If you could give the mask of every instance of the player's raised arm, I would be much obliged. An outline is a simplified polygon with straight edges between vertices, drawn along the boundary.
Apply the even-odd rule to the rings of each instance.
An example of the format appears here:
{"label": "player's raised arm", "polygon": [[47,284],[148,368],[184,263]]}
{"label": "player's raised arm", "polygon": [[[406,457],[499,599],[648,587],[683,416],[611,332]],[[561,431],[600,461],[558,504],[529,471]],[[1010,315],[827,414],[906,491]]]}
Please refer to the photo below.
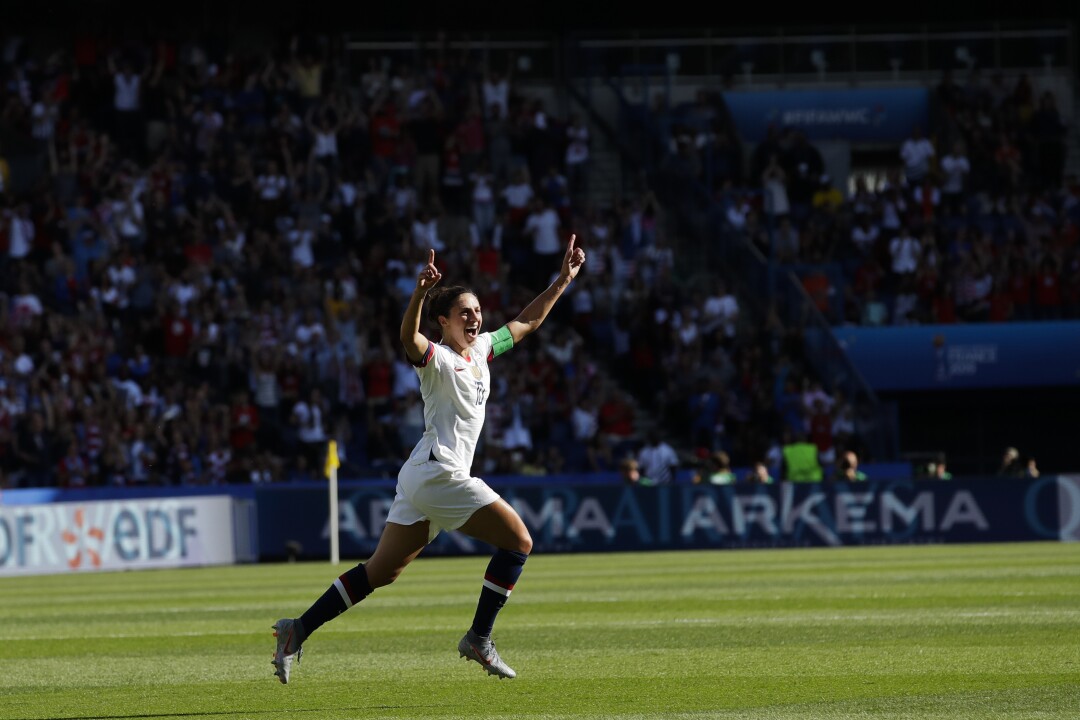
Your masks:
{"label": "player's raised arm", "polygon": [[576,235],[571,235],[559,275],[554,282],[531,302],[517,317],[506,325],[512,336],[515,344],[539,327],[544,321],[557,300],[577,275],[585,261],[585,253],[581,248],[575,247]]}
{"label": "player's raised arm", "polygon": [[414,363],[420,362],[428,350],[429,342],[425,336],[420,332],[420,320],[422,315],[423,301],[427,294],[443,277],[434,264],[434,250],[430,249],[428,263],[419,273],[416,286],[413,292],[408,306],[404,314],[400,330],[400,340],[410,361]]}

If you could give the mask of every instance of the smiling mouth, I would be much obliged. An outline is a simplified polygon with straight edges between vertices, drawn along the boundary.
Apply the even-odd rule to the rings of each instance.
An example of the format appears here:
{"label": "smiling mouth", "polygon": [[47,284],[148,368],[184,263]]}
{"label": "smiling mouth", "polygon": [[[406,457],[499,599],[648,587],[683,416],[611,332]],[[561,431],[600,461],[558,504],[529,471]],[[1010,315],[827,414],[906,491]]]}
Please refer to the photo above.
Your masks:
{"label": "smiling mouth", "polygon": [[471,326],[466,326],[465,331],[466,336],[470,341],[475,340],[478,335],[479,329],[479,325],[473,325]]}

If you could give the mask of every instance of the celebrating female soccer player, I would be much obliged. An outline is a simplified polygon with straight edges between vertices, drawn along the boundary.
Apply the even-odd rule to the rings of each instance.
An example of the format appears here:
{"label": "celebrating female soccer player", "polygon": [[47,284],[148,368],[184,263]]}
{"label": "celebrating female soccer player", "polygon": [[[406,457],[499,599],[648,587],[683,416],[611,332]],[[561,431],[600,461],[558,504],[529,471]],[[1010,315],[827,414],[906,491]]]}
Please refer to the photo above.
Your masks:
{"label": "celebrating female soccer player", "polygon": [[[490,636],[495,619],[517,581],[532,546],[532,538],[517,512],[482,480],[470,475],[474,452],[483,426],[490,385],[489,363],[538,328],[586,260],[583,250],[575,247],[575,236],[571,236],[557,279],[512,320],[494,333],[481,333],[482,312],[476,295],[459,285],[432,290],[442,279],[431,249],[426,267],[421,271],[401,325],[400,338],[407,355],[420,376],[426,431],[399,472],[395,498],[383,532],[372,558],[341,575],[301,617],[275,622],[276,649],[272,663],[280,683],[288,683],[293,658],[299,661],[304,641],[318,628],[365,598],[375,589],[392,583],[441,529],[457,530],[497,548],[487,567],[473,623],[457,646],[461,656],[478,662],[490,675],[513,678],[517,673],[501,659]],[[429,317],[437,323],[443,342],[430,342],[420,331],[421,313],[426,300]]]}

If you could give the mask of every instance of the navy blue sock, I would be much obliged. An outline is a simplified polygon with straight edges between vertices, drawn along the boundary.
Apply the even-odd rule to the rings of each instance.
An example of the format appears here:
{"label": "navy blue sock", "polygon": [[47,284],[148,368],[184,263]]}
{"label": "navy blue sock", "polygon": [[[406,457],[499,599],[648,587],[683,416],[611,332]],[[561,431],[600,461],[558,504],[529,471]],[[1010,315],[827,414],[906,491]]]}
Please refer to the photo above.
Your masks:
{"label": "navy blue sock", "polygon": [[368,580],[365,566],[360,564],[336,578],[333,583],[300,618],[302,642],[323,624],[333,619],[369,595],[373,590]]}
{"label": "navy blue sock", "polygon": [[499,549],[492,557],[487,568],[471,631],[481,637],[490,637],[497,614],[506,602],[522,571],[528,555],[524,553]]}

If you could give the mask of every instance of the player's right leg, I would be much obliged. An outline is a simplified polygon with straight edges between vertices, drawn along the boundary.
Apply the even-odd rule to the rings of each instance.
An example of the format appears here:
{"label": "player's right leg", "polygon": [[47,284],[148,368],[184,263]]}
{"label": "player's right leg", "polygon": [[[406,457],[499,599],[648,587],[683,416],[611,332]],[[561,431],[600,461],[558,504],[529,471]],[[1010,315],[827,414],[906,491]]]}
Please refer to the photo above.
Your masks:
{"label": "player's right leg", "polygon": [[315,630],[361,601],[375,589],[392,583],[423,549],[429,541],[429,521],[423,520],[409,525],[387,522],[375,551],[367,563],[362,563],[338,577],[301,617],[294,619],[280,619],[274,626],[277,641],[273,661],[276,676],[283,685],[288,683],[293,659],[299,661],[302,651],[302,644]]}

